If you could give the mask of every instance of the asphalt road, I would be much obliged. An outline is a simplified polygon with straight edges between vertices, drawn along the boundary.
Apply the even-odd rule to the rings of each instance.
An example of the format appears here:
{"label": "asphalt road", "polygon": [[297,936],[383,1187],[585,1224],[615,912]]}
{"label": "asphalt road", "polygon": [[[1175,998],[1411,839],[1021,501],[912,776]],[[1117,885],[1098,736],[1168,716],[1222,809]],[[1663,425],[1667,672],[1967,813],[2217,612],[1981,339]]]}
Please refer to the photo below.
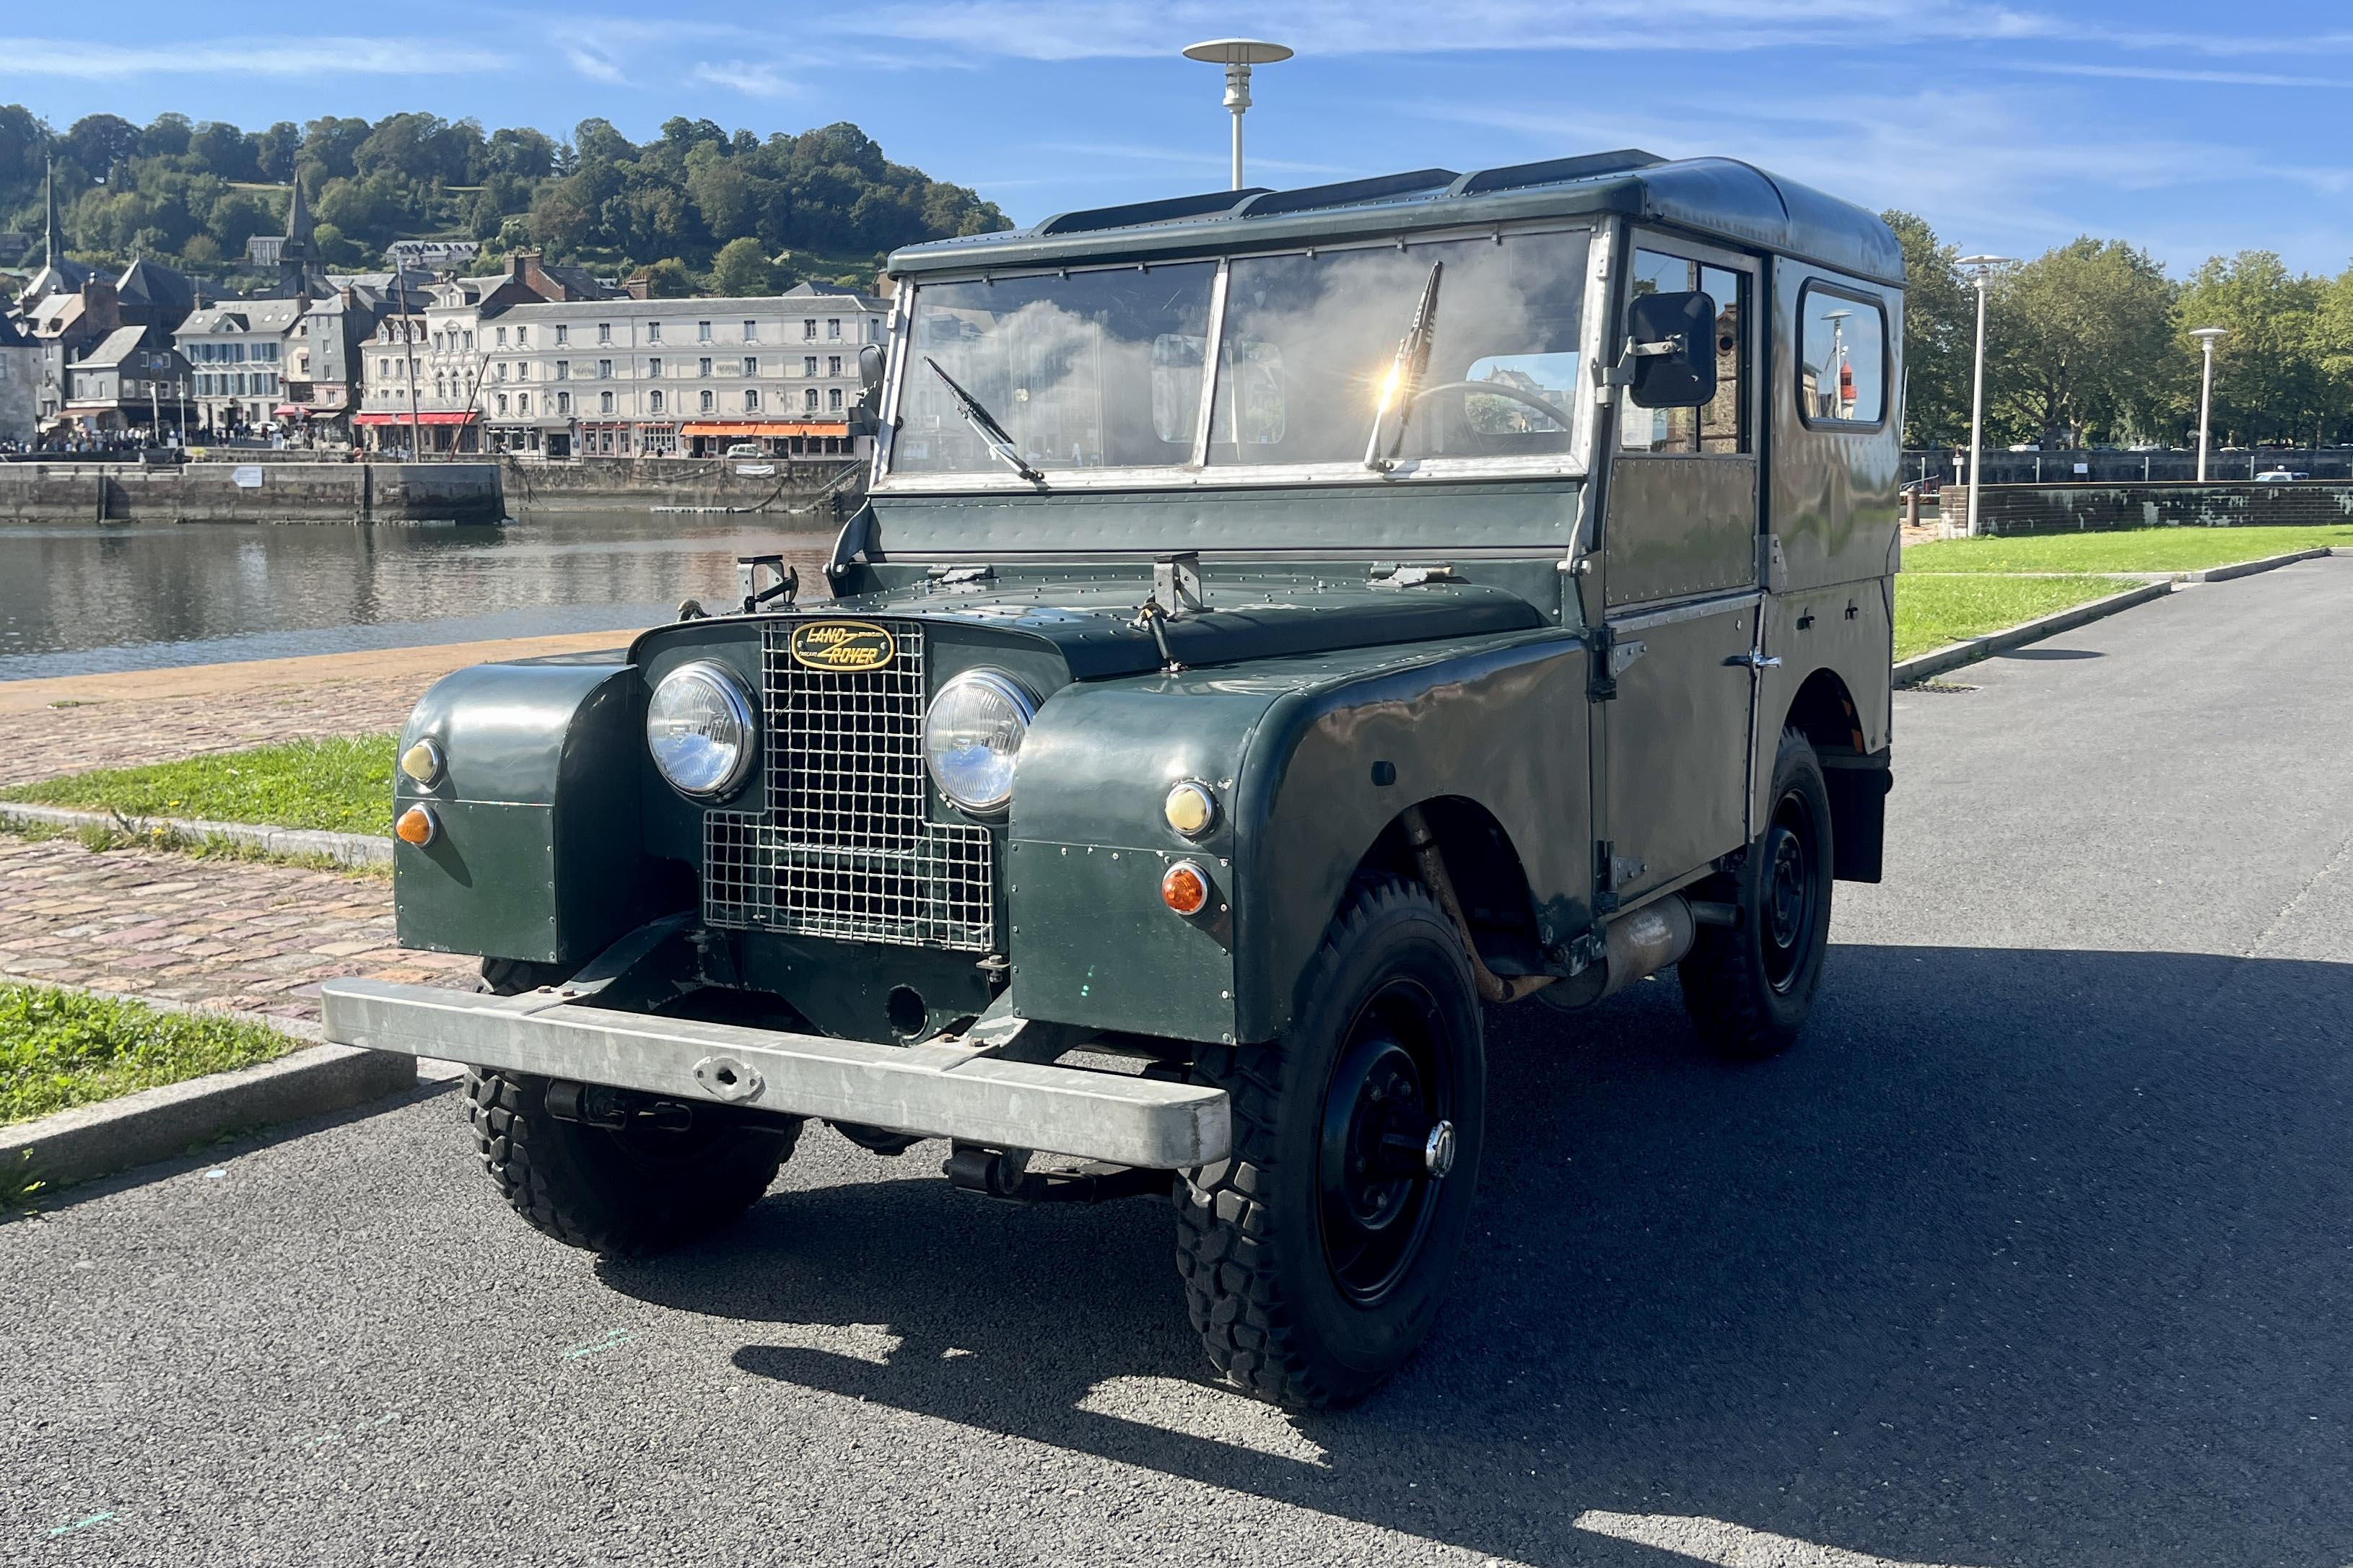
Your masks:
{"label": "asphalt road", "polygon": [[2345,1129],[2353,1091],[2353,560],[2202,587],[1901,697],[1890,879],[1842,891],[1831,977],[1807,1041],[1780,1061],[1731,1069],[1699,1055],[1669,978],[1576,1021],[1533,1010],[1493,1021],[1493,1124],[1475,1244],[1437,1340],[1393,1386],[1354,1413],[1294,1419],[1206,1385],[1177,1301],[1168,1215],[1145,1201],[1078,1211],[1010,1211],[944,1191],[933,1146],[885,1162],[818,1132],[740,1230],[659,1263],[605,1266],[530,1234],[492,1201],[446,1089],[385,1113],[304,1128],[148,1179],[76,1193],[39,1221],[0,1226],[0,1561],[41,1563],[2343,1563],[2353,1559],[2353,1258]]}

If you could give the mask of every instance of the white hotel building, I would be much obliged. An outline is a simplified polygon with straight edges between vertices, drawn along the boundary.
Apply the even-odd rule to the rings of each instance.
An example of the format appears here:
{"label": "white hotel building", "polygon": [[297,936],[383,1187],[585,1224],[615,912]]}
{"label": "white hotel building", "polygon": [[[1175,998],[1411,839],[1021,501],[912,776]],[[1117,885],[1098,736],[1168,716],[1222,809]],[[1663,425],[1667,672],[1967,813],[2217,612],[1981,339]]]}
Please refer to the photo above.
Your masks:
{"label": "white hotel building", "polygon": [[853,290],[805,283],[775,297],[651,300],[627,297],[548,300],[524,293],[510,276],[442,282],[406,317],[388,317],[365,346],[367,398],[361,424],[379,447],[406,447],[415,428],[428,451],[491,450],[554,458],[717,456],[747,440],[780,454],[849,454],[848,417],[859,395],[858,352],[862,343],[882,342],[888,302]]}

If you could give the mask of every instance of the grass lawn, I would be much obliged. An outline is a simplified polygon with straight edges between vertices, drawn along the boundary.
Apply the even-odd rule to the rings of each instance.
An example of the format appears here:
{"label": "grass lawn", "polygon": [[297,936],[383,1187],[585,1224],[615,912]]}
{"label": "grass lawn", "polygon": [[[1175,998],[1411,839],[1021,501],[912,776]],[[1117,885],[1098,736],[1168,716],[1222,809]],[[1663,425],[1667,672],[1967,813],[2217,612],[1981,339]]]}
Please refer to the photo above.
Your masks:
{"label": "grass lawn", "polygon": [[2130,588],[2136,584],[2112,578],[2090,576],[2024,577],[1912,574],[1908,552],[1905,573],[1895,579],[1894,658],[1901,660],[1968,638],[1990,633]]}
{"label": "grass lawn", "polygon": [[1903,569],[1905,574],[2058,572],[2163,572],[2191,571],[2327,545],[2353,550],[2353,524],[2289,527],[2177,527],[1997,539],[1936,541],[1913,545],[1903,552]]}
{"label": "grass lawn", "polygon": [[389,834],[396,737],[381,735],[288,742],[169,763],[80,773],[0,791],[0,799],[119,813],[131,817],[162,816],[383,835]]}
{"label": "grass lawn", "polygon": [[134,1002],[111,1001],[43,986],[0,984],[0,1125],[144,1089],[269,1060],[295,1048],[301,1042],[262,1025],[220,1016],[164,1013]]}

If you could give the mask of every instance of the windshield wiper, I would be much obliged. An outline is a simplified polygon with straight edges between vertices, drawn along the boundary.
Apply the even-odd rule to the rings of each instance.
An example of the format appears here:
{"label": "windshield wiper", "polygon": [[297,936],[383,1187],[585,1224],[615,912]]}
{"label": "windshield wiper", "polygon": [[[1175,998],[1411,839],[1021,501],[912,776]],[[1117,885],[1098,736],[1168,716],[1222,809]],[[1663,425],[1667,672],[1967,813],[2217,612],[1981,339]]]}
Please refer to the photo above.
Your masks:
{"label": "windshield wiper", "polygon": [[[1411,416],[1415,392],[1427,368],[1434,339],[1435,321],[1443,262],[1433,261],[1415,313],[1382,384],[1364,461],[1366,468],[1385,475],[1393,469]],[[1398,409],[1398,424],[1386,454],[1382,449],[1382,421],[1393,404]]]}
{"label": "windshield wiper", "polygon": [[1019,454],[1016,441],[981,403],[955,381],[933,357],[926,355],[925,362],[947,387],[962,416],[990,452],[1017,471],[1024,479],[1044,489],[1045,475],[1031,466]]}

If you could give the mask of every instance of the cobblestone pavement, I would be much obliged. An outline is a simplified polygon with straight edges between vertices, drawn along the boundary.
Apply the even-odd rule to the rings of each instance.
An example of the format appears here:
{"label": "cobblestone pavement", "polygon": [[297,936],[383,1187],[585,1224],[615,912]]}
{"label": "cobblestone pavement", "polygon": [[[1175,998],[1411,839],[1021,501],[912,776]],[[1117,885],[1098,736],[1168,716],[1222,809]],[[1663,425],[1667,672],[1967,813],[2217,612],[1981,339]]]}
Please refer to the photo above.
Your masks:
{"label": "cobblestone pavement", "polygon": [[268,688],[230,694],[195,694],[80,703],[71,707],[0,713],[0,787],[64,773],[171,760],[290,740],[396,730],[435,675],[405,674]]}
{"label": "cobblestone pavement", "polygon": [[358,652],[340,655],[0,683],[0,788],[66,773],[169,760],[288,740],[390,731],[399,726],[427,686],[450,670],[488,660],[578,652],[627,643],[629,634],[607,632]]}
{"label": "cobblestone pavement", "polygon": [[93,854],[71,837],[33,842],[0,837],[0,975],[154,996],[190,1004],[285,1018],[317,1019],[321,982],[353,973],[421,983],[470,984],[472,959],[404,951],[396,942],[389,885],[378,879],[253,862],[208,862],[168,853],[124,849]]}

